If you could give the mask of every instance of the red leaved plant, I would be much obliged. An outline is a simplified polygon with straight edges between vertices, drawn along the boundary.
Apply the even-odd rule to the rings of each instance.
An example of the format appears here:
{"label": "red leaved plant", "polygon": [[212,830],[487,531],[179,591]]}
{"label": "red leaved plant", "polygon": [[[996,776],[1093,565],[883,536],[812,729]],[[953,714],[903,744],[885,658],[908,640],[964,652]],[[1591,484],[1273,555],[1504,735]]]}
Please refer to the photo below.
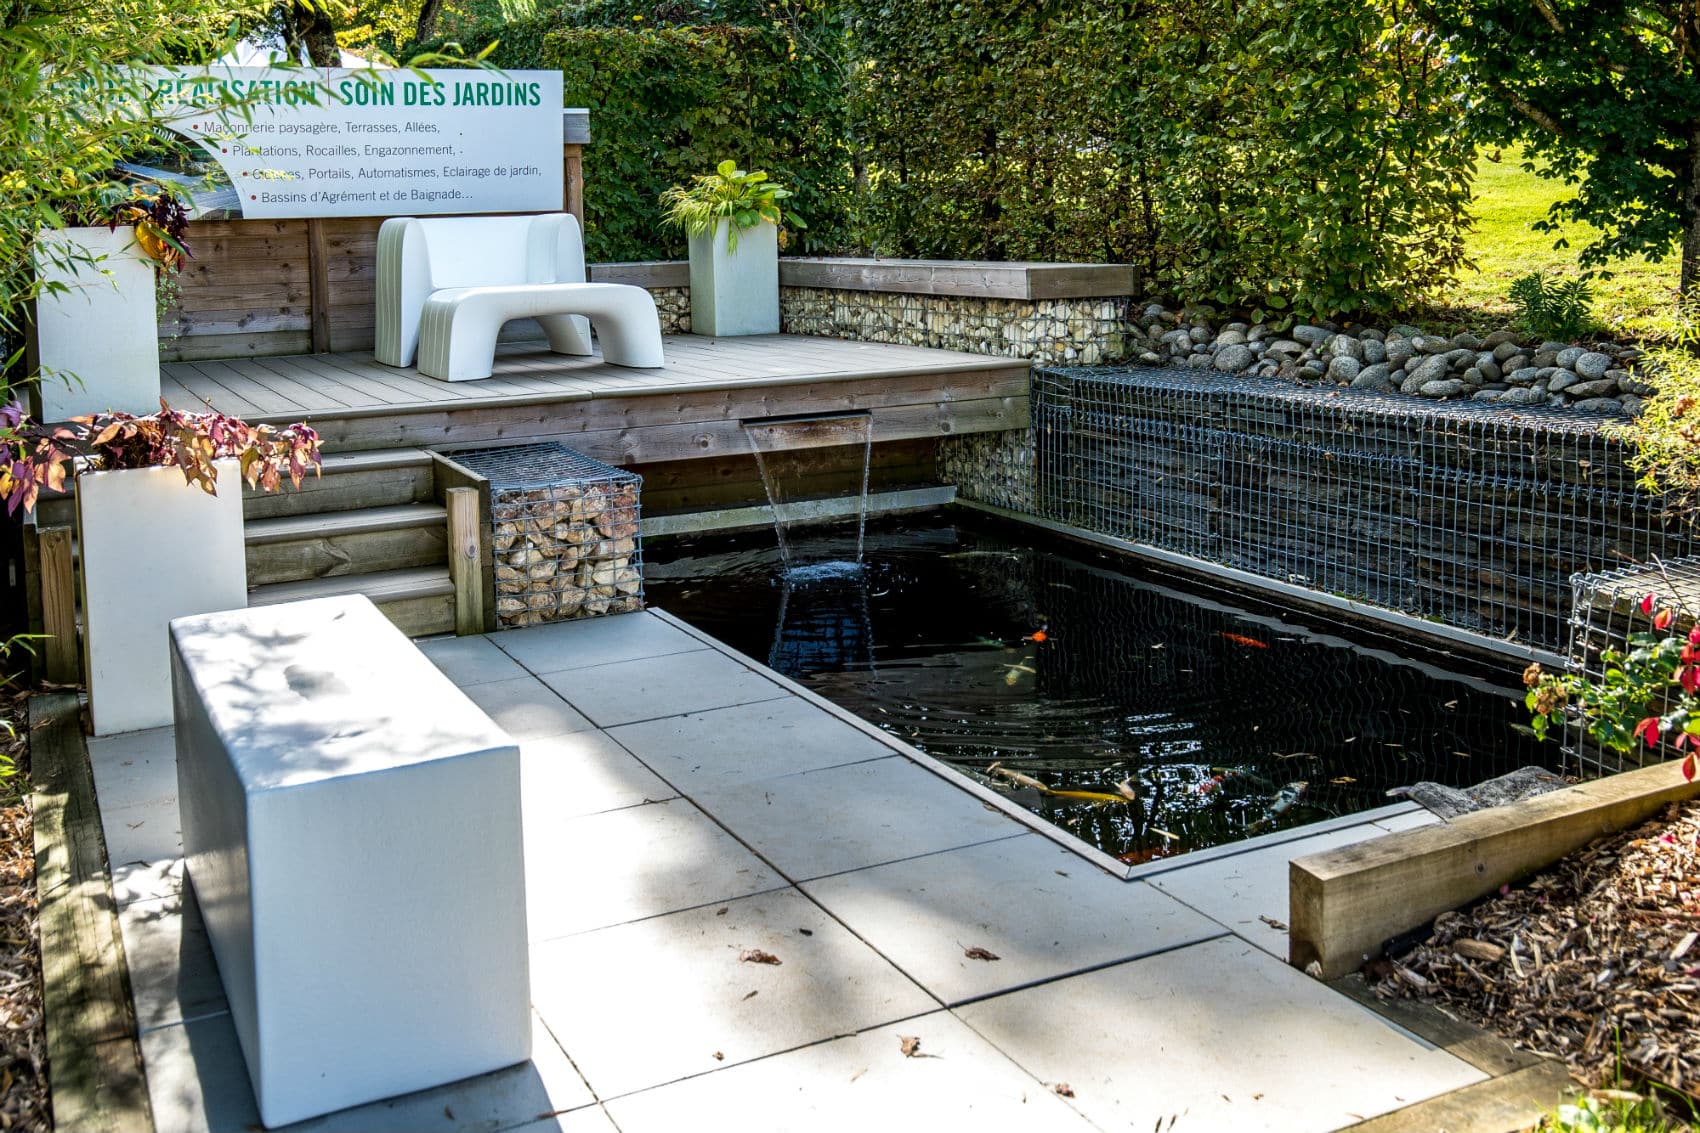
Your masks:
{"label": "red leaved plant", "polygon": [[1627,753],[1639,742],[1654,750],[1664,741],[1672,753],[1681,755],[1683,777],[1692,780],[1700,770],[1700,624],[1681,636],[1669,632],[1677,617],[1674,608],[1660,604],[1657,595],[1648,592],[1637,604],[1641,614],[1650,618],[1654,632],[1630,633],[1627,652],[1608,649],[1602,653],[1604,676],[1596,682],[1575,674],[1547,674],[1537,662],[1525,669],[1526,700],[1536,734],[1544,739],[1552,723],[1573,708],[1580,716],[1590,736],[1607,749]]}
{"label": "red leaved plant", "polygon": [[42,490],[62,491],[75,462],[92,471],[177,466],[187,482],[212,495],[217,491],[217,460],[236,458],[244,482],[267,493],[279,489],[285,477],[297,488],[310,470],[316,474],[321,464],[317,432],[301,423],[285,426],[255,425],[215,412],[189,413],[170,408],[162,400],[160,412],[141,416],[115,412],[76,418],[66,425],[47,427],[30,424],[16,404],[0,409],[0,492],[9,513],[33,510]]}

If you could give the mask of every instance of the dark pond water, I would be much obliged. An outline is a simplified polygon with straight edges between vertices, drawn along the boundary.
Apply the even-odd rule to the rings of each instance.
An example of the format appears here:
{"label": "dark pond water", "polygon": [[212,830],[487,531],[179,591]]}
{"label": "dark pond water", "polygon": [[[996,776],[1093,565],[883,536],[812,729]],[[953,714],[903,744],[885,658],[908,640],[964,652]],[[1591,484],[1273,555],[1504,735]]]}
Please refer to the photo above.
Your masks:
{"label": "dark pond water", "polygon": [[[931,518],[870,525],[864,567],[853,569],[855,530],[793,534],[793,569],[784,571],[773,535],[711,539],[646,547],[646,588],[651,605],[664,608],[1128,862],[1146,861],[1387,804],[1386,789],[1426,779],[1462,786],[1556,755],[1533,740],[1509,672],[1491,683],[1359,645],[1290,617],[1254,613],[1185,592],[1085,551],[1025,544],[1026,533]],[[1056,791],[1089,792],[1087,798],[1051,794],[987,769],[994,763]]]}

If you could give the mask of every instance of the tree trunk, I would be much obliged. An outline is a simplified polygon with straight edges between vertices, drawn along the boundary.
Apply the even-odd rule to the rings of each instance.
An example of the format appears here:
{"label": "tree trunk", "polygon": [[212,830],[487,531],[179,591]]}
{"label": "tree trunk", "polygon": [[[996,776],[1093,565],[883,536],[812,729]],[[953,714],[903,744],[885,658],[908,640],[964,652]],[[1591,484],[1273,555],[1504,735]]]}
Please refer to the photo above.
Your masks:
{"label": "tree trunk", "polygon": [[420,12],[414,37],[414,43],[422,43],[432,38],[435,34],[436,24],[442,8],[442,0],[424,0]]}
{"label": "tree trunk", "polygon": [[335,37],[335,29],[326,0],[311,0],[311,6],[301,0],[286,0],[286,44],[291,58],[298,59],[304,48],[309,64],[318,67],[335,67],[340,65],[341,53]]}

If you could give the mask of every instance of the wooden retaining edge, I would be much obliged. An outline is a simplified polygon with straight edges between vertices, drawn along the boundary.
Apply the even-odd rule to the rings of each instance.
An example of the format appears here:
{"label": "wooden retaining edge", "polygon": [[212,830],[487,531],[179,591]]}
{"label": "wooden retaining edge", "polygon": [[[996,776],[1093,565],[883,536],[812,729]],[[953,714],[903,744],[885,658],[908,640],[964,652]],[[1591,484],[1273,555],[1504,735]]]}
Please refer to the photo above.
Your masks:
{"label": "wooden retaining edge", "polygon": [[33,791],[34,833],[51,1109],[56,1129],[95,1133],[152,1133],[154,1126],[140,1053],[128,973],[76,694],[46,693],[30,697],[28,710]]}
{"label": "wooden retaining edge", "polygon": [[1677,762],[1668,762],[1566,788],[1505,806],[1463,815],[1448,822],[1390,834],[1370,841],[1293,860],[1290,865],[1290,961],[1301,968],[1317,962],[1324,980],[1346,975],[1380,952],[1385,941],[1533,873],[1596,838],[1635,825],[1672,803],[1700,796],[1700,780],[1685,781]]}

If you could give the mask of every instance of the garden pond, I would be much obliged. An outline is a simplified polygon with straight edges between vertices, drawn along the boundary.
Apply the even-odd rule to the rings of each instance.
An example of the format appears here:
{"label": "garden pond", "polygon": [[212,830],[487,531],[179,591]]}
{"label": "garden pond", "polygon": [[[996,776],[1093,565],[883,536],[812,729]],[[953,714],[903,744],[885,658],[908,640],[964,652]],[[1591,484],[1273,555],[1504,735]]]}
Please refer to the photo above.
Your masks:
{"label": "garden pond", "polygon": [[1370,639],[1287,612],[1257,610],[1182,589],[1177,581],[1053,537],[953,513],[870,523],[859,567],[855,527],[792,532],[788,567],[771,532],[659,543],[648,549],[648,600],[1039,814],[1050,822],[1126,863],[1135,864],[1387,805],[1389,789],[1426,779],[1464,787],[1525,764],[1555,764],[1559,751],[1532,738],[1514,672],[1396,655]]}

